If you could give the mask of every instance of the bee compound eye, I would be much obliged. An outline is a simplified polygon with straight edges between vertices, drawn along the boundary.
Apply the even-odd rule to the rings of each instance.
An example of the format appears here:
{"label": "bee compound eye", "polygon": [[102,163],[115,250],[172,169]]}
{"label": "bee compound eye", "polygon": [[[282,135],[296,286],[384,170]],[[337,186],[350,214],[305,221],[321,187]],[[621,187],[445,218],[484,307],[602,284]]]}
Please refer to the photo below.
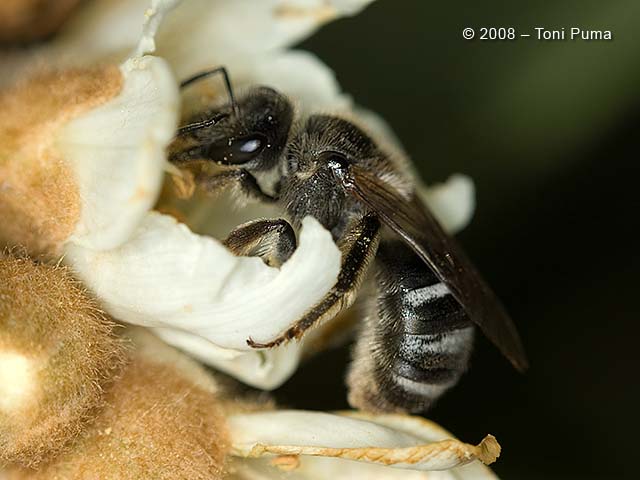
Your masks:
{"label": "bee compound eye", "polygon": [[321,154],[322,158],[331,169],[338,171],[342,171],[347,169],[349,162],[346,156],[339,152],[328,151]]}
{"label": "bee compound eye", "polygon": [[248,138],[243,140],[238,146],[239,152],[246,154],[253,154],[262,149],[263,147],[263,143],[262,138],[255,136]]}
{"label": "bee compound eye", "polygon": [[227,164],[240,164],[248,162],[257,157],[264,149],[267,146],[268,140],[263,134],[257,133],[252,133],[252,134],[241,137],[234,138],[229,142],[227,151],[225,152],[224,159]]}

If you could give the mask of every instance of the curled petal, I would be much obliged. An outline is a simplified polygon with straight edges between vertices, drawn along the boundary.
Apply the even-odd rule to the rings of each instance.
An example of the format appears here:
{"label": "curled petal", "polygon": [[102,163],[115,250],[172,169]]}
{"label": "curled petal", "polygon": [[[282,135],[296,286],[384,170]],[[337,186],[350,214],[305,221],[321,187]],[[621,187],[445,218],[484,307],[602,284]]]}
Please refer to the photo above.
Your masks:
{"label": "curled petal", "polygon": [[[283,461],[274,461],[273,457],[291,459],[288,465],[294,469],[303,466],[308,471],[313,471],[316,460],[350,460],[410,470],[444,470],[456,468],[477,460],[491,464],[499,455],[500,447],[494,437],[488,436],[475,446],[458,441],[438,427],[419,418],[396,415],[382,415],[370,416],[365,414],[345,413],[335,415],[323,413],[298,411],[279,411],[232,415],[228,421],[232,442],[232,454],[243,458],[270,457],[272,466],[282,466]],[[494,478],[487,469],[480,469],[485,475],[476,478]],[[348,462],[341,465],[357,473],[356,467]],[[299,466],[292,460],[299,457]]]}
{"label": "curled petal", "polygon": [[304,341],[290,342],[271,349],[248,351],[240,351],[222,348],[217,346],[202,336],[174,329],[160,328],[153,328],[154,333],[171,345],[189,353],[193,357],[204,363],[230,375],[248,385],[264,390],[272,390],[282,385],[295,371],[299,363]]}
{"label": "curled petal", "polygon": [[85,247],[96,249],[114,248],[127,239],[146,213],[157,200],[163,176],[165,160],[164,149],[172,138],[177,124],[178,100],[177,86],[164,60],[154,57],[144,57],[131,59],[121,67],[125,81],[122,92],[110,102],[75,119],[66,126],[58,137],[58,148],[73,167],[79,188],[82,205],[80,219],[70,240]]}
{"label": "curled petal", "polygon": [[169,216],[150,212],[128,242],[113,250],[98,252],[75,245],[68,246],[66,259],[85,283],[101,300],[109,313],[128,323],[181,330],[201,336],[219,347],[240,350],[251,350],[247,343],[249,337],[260,344],[273,340],[327,293],[336,281],[340,266],[341,255],[328,232],[312,217],[304,219],[297,250],[280,269],[266,266],[258,257],[236,257],[214,239],[197,235]]}

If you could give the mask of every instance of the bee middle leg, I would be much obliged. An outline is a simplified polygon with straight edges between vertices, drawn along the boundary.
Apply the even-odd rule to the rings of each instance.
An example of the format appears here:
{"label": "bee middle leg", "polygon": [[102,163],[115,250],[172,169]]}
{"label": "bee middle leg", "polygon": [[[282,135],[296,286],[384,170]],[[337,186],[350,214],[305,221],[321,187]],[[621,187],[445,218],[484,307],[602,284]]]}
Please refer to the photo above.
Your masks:
{"label": "bee middle leg", "polygon": [[338,245],[342,253],[342,265],[336,283],[325,297],[279,337],[269,343],[258,343],[249,338],[246,343],[253,348],[269,348],[277,346],[288,340],[301,338],[308,329],[325,319],[332,318],[344,309],[352,305],[359,287],[371,262],[374,257],[379,240],[380,222],[374,214],[366,214],[360,219],[354,222],[340,241]]}
{"label": "bee middle leg", "polygon": [[235,228],[222,243],[235,254],[241,256],[258,256],[269,266],[279,267],[290,258],[297,246],[296,235],[291,225],[285,219],[260,219],[247,222]]}

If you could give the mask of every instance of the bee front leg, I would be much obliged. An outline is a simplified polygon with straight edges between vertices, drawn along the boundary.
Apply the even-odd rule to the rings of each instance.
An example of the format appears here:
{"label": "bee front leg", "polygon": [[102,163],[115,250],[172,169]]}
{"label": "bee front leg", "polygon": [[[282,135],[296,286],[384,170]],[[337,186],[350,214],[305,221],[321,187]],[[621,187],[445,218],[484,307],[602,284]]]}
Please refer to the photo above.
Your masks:
{"label": "bee front leg", "polygon": [[334,318],[339,312],[353,304],[357,292],[371,261],[374,257],[379,240],[380,222],[374,214],[366,214],[352,225],[338,243],[340,249],[342,253],[342,266],[336,283],[325,297],[279,337],[269,343],[258,343],[249,338],[246,343],[253,348],[269,348],[277,346],[288,340],[301,338],[306,330],[326,319]]}
{"label": "bee front leg", "polygon": [[248,222],[235,228],[222,243],[237,256],[258,256],[269,266],[279,267],[290,258],[297,246],[295,233],[291,225],[285,219],[261,219]]}

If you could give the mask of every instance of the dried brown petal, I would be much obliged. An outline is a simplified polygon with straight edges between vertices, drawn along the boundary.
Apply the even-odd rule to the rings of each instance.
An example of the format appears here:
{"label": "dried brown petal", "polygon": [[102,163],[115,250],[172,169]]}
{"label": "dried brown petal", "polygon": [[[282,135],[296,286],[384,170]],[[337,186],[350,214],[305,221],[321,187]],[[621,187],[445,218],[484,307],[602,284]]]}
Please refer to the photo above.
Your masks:
{"label": "dried brown petal", "polygon": [[41,39],[57,31],[64,22],[79,4],[82,0],[3,0],[0,4],[0,43],[21,43]]}
{"label": "dried brown petal", "polygon": [[76,479],[84,478],[99,479],[117,478],[121,480],[154,479],[220,479],[223,475],[228,442],[224,417],[215,395],[216,385],[208,374],[194,362],[165,345],[147,332],[138,331],[134,333],[135,346],[130,363],[121,377],[105,394],[106,406],[95,420],[72,445],[71,449],[37,471],[15,470],[9,472],[9,479],[49,480],[53,478]]}
{"label": "dried brown petal", "polygon": [[337,458],[415,470],[442,470],[454,468],[476,460],[488,464],[494,462],[500,453],[500,447],[495,438],[489,434],[476,446],[461,442],[431,423],[420,418],[401,415],[372,415],[348,412],[337,414],[287,410],[233,415],[228,419],[233,443],[232,453],[236,456],[252,458],[266,456],[301,456]]}
{"label": "dried brown petal", "polygon": [[0,255],[0,465],[10,462],[32,465],[59,452],[69,440],[77,435],[102,402],[102,389],[115,375],[122,363],[123,345],[113,334],[113,324],[105,318],[78,283],[72,279],[65,268],[34,264],[31,260]]}

